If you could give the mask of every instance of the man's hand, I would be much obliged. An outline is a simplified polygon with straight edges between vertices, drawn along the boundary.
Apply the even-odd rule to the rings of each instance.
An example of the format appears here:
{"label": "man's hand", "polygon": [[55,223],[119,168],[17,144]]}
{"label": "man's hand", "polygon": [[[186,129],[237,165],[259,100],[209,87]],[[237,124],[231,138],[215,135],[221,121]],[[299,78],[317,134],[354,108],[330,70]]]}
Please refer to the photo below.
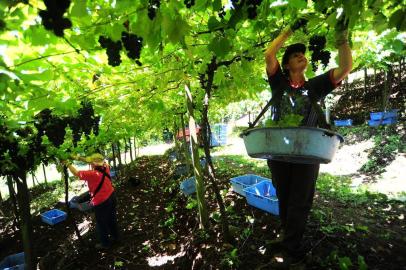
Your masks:
{"label": "man's hand", "polygon": [[345,14],[343,12],[340,17],[337,20],[337,22],[335,28],[335,33],[336,47],[338,47],[348,42],[348,25],[349,21]]}

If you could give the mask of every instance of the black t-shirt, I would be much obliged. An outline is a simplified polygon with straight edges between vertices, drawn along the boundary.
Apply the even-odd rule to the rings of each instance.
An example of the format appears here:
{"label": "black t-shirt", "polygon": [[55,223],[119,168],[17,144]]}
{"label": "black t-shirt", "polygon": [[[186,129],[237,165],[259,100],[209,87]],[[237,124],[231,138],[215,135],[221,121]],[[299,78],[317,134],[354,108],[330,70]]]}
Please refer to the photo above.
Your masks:
{"label": "black t-shirt", "polygon": [[282,72],[280,66],[278,66],[277,71],[272,75],[268,75],[268,79],[272,92],[272,97],[274,100],[273,106],[271,107],[272,115],[272,119],[276,121],[280,120],[284,115],[291,114],[297,114],[303,116],[303,120],[301,121],[300,126],[306,126],[315,127],[321,124],[318,120],[318,115],[311,101],[318,102],[338,86],[333,82],[332,75],[333,70],[330,70],[323,74],[317,76],[305,82],[304,85],[297,88],[291,87],[289,80]]}

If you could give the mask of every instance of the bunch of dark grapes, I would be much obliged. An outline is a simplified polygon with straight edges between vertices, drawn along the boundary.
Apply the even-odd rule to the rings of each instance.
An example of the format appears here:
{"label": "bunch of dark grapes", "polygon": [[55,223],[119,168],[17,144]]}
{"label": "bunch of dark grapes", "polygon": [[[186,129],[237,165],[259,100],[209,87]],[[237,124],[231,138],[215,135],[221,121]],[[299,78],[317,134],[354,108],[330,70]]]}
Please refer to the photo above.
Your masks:
{"label": "bunch of dark grapes", "polygon": [[149,0],[148,7],[148,16],[150,20],[152,20],[154,19],[156,15],[156,11],[159,9],[160,5],[160,0]]}
{"label": "bunch of dark grapes", "polygon": [[68,18],[64,18],[63,15],[70,6],[70,0],[44,0],[44,3],[48,10],[40,10],[39,14],[42,19],[42,23],[47,30],[51,30],[58,36],[62,37],[64,34],[64,29],[71,28],[72,24]]}
{"label": "bunch of dark grapes", "polygon": [[41,137],[45,134],[51,142],[55,147],[59,147],[64,141],[66,132],[65,129],[70,121],[66,118],[64,118],[53,115],[51,109],[44,109],[39,114],[35,116],[35,124],[34,124],[38,131],[38,136]]}
{"label": "bunch of dark grapes", "polygon": [[184,3],[189,10],[192,6],[196,5],[195,4],[195,0],[184,0]]}
{"label": "bunch of dark grapes", "polygon": [[221,19],[225,19],[224,18],[226,14],[226,12],[224,6],[218,11],[218,15]]}
{"label": "bunch of dark grapes", "polygon": [[311,62],[313,71],[316,71],[318,66],[319,61],[323,64],[324,68],[327,66],[330,60],[330,52],[324,50],[326,44],[326,40],[325,36],[321,36],[315,35],[310,38],[309,43],[309,49],[312,53],[311,58]]}
{"label": "bunch of dark grapes", "polygon": [[76,147],[78,140],[79,142],[83,133],[85,134],[86,138],[88,138],[92,131],[96,135],[98,135],[99,129],[99,122],[100,118],[99,116],[95,116],[93,107],[90,101],[81,101],[81,107],[78,111],[78,115],[75,117],[71,117],[69,125],[72,130],[73,143]]}
{"label": "bunch of dark grapes", "polygon": [[246,4],[247,8],[247,14],[249,19],[255,19],[257,16],[257,6],[259,6],[261,4],[262,0],[247,0],[245,4]]}
{"label": "bunch of dark grapes", "polygon": [[108,64],[114,67],[115,66],[119,66],[121,63],[120,50],[121,52],[122,46],[121,41],[117,41],[115,42],[111,39],[107,37],[103,36],[99,36],[99,42],[101,46],[101,47],[106,49],[106,53],[108,57]]}
{"label": "bunch of dark grapes", "polygon": [[131,59],[136,60],[137,65],[141,66],[142,64],[139,60],[141,53],[143,38],[134,34],[131,34],[127,32],[122,32],[122,36],[121,39],[127,52],[127,56]]}

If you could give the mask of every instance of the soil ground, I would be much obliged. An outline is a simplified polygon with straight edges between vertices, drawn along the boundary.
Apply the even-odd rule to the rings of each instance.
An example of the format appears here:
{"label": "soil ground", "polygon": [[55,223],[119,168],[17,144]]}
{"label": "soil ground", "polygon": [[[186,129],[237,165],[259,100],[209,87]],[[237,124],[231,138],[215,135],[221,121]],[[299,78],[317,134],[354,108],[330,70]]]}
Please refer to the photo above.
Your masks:
{"label": "soil ground", "polygon": [[[119,223],[122,240],[105,253],[94,250],[95,242],[93,215],[74,210],[66,221],[53,226],[42,223],[38,215],[34,217],[34,242],[36,256],[40,259],[40,269],[268,269],[268,264],[272,256],[270,241],[274,239],[279,232],[279,221],[277,217],[252,207],[247,204],[245,199],[231,191],[229,181],[234,176],[252,172],[252,167],[240,164],[231,158],[221,158],[225,164],[217,172],[219,187],[223,190],[229,221],[234,243],[230,244],[224,242],[217,216],[217,205],[209,185],[207,195],[208,209],[211,214],[209,234],[205,234],[198,229],[197,210],[191,199],[181,194],[179,190],[180,179],[174,178],[174,167],[165,156],[145,156],[139,158],[134,166],[129,165],[123,172],[120,180],[116,180]],[[403,253],[406,249],[405,224],[406,209],[404,203],[373,197],[363,202],[359,200],[345,201],[318,193],[315,198],[314,207],[305,236],[305,242],[311,251],[306,264],[308,269],[340,269],[340,265],[347,265],[347,269],[361,269],[365,262],[369,269],[406,269],[406,259]],[[7,217],[11,216],[10,207],[5,203],[2,208],[5,216],[0,219],[1,236],[0,247],[0,257],[20,251],[21,247],[20,235]],[[71,221],[76,221],[82,235],[82,245],[76,238]],[[129,177],[138,178],[142,184],[134,185],[128,181]],[[45,191],[33,191],[33,198]],[[54,206],[63,209],[62,205]]]}

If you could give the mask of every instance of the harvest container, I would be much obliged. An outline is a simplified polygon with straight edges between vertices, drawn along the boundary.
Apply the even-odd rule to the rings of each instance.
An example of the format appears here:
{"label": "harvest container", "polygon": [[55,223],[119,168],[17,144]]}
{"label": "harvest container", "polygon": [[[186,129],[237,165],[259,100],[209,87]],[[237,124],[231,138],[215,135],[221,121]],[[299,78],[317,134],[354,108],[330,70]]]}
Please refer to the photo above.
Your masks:
{"label": "harvest container", "polygon": [[256,158],[278,160],[296,163],[314,164],[323,163],[330,163],[340,143],[344,141],[343,137],[339,134],[329,130],[310,127],[289,127],[285,128],[273,127],[266,128],[255,128],[247,130],[240,135],[243,139],[247,152],[250,157]]}
{"label": "harvest container", "polygon": [[334,120],[334,125],[338,127],[341,126],[352,126],[352,119],[347,119],[345,120]]}
{"label": "harvest container", "polygon": [[50,225],[54,225],[63,221],[66,220],[67,216],[67,214],[66,213],[62,211],[57,209],[53,209],[41,214],[41,217],[42,221]]}
{"label": "harvest container", "polygon": [[230,180],[231,186],[232,184],[233,191],[245,197],[246,195],[244,189],[248,187],[258,183],[265,180],[271,181],[270,179],[256,175],[252,174],[246,174],[248,175],[244,175],[232,178]]}
{"label": "harvest container", "polygon": [[385,118],[387,119],[379,120],[369,120],[368,123],[369,126],[374,126],[385,125],[394,124],[398,121],[397,120],[396,118]]}
{"label": "harvest container", "polygon": [[264,180],[259,183],[246,188],[244,190],[246,194],[247,203],[253,206],[270,213],[275,215],[279,215],[279,209],[278,200],[276,196],[276,191],[272,184],[272,181]]}
{"label": "harvest container", "polygon": [[373,120],[378,120],[392,118],[397,118],[397,115],[398,109],[393,109],[393,110],[381,112],[371,112],[370,115],[370,119]]}
{"label": "harvest container", "polygon": [[195,177],[192,177],[187,179],[182,182],[181,182],[180,186],[180,190],[187,196],[192,194],[196,192],[196,188]]}

